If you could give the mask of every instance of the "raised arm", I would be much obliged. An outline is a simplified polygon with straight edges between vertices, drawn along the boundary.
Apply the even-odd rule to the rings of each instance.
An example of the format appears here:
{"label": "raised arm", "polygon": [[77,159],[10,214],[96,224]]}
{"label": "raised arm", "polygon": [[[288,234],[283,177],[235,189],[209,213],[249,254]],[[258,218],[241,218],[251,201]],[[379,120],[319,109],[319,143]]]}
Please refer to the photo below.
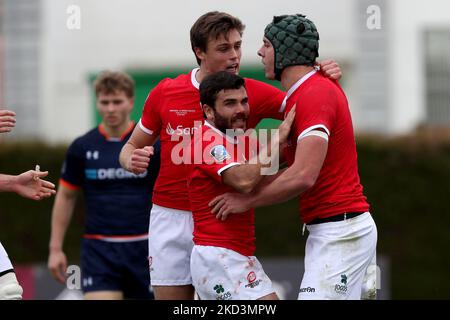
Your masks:
{"label": "raised arm", "polygon": [[264,186],[253,195],[250,200],[251,207],[259,207],[284,202],[302,193],[312,187],[315,183],[318,177],[327,153],[327,149],[328,145],[327,141],[320,137],[314,136],[310,136],[300,141],[297,145],[294,163],[283,172],[282,174],[269,184]]}
{"label": "raised arm", "polygon": [[40,180],[48,175],[48,171],[42,172],[33,170],[29,170],[19,175],[6,175],[0,174],[0,191],[7,192],[14,192],[25,198],[33,200],[41,200],[45,198],[49,197],[56,193],[54,184],[50,182],[45,180]]}
{"label": "raised arm", "polygon": [[268,184],[262,185],[251,194],[244,197],[233,194],[226,194],[216,197],[209,205],[213,207],[212,212],[216,214],[218,218],[224,220],[231,213],[236,213],[243,212],[249,209],[283,202],[298,195],[312,187],[315,183],[321,169],[327,153],[328,144],[327,140],[317,136],[308,136],[300,141],[297,145],[294,163],[280,174]]}
{"label": "raised arm", "polygon": [[156,141],[158,137],[152,134],[146,132],[139,126],[141,125],[136,125],[135,129],[127,142],[123,147],[120,154],[119,160],[122,167],[128,171],[138,174],[143,173],[148,167],[150,159],[154,152],[153,145]]}
{"label": "raised arm", "polygon": [[232,187],[241,193],[250,193],[262,179],[264,176],[262,173],[263,168],[267,168],[273,165],[272,161],[265,161],[261,162],[261,155],[265,156],[266,155],[272,159],[279,158],[280,146],[286,142],[295,116],[295,108],[292,108],[285,120],[281,123],[275,136],[271,139],[270,144],[263,146],[257,155],[246,164],[233,166],[223,172],[222,177],[224,183]]}

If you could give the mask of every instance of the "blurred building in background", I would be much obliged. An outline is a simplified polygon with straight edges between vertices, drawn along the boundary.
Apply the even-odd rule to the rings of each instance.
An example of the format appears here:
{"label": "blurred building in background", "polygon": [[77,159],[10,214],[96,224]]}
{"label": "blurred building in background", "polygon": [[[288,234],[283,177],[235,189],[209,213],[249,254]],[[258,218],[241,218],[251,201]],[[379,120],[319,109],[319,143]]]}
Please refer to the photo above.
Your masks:
{"label": "blurred building in background", "polygon": [[[390,134],[407,133],[422,125],[450,125],[450,2],[443,0],[414,1],[402,0],[323,0],[319,1],[263,0],[238,1],[204,0],[152,2],[137,0],[0,0],[0,77],[1,83],[0,103],[16,112],[19,124],[12,136],[18,138],[41,138],[50,142],[65,142],[84,132],[95,123],[89,77],[104,69],[139,70],[188,70],[196,65],[189,41],[189,28],[201,14],[211,10],[226,11],[241,18],[247,26],[244,36],[242,67],[261,68],[256,52],[260,45],[264,27],[274,15],[290,13],[304,13],[316,23],[321,37],[320,59],[332,57],[340,63],[344,71],[343,81],[350,103],[357,131]],[[79,17],[79,25],[72,22]]]}

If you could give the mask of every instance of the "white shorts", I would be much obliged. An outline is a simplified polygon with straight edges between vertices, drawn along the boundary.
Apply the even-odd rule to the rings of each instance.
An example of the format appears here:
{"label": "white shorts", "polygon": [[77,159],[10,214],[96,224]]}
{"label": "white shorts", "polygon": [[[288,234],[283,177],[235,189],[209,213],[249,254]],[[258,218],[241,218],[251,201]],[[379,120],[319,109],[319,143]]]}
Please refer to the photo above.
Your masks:
{"label": "white shorts", "polygon": [[4,248],[0,242],[0,273],[8,270],[13,269],[12,263],[11,262]]}
{"label": "white shorts", "polygon": [[153,204],[150,217],[149,230],[149,261],[151,284],[153,286],[175,286],[188,285],[192,284],[190,265],[190,259],[193,246],[193,221],[191,212],[164,207]]}
{"label": "white shorts", "polygon": [[362,298],[376,298],[376,256],[377,228],[369,212],[343,221],[317,224],[307,226],[309,234],[306,244],[305,257],[305,270],[298,298],[303,300],[326,299],[339,300],[343,299],[358,300]]}
{"label": "white shorts", "polygon": [[255,300],[275,292],[271,281],[265,273],[257,258],[253,256],[245,256],[240,254],[235,251],[220,247],[195,245],[192,251],[191,262],[192,277],[193,283],[197,293],[202,300]]}

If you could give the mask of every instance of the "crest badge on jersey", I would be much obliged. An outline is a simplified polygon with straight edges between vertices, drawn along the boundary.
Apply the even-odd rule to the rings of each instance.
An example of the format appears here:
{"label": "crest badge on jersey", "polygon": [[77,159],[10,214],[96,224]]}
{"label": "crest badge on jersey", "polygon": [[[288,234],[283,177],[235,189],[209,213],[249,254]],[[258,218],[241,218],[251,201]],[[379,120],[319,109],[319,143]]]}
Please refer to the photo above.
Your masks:
{"label": "crest badge on jersey", "polygon": [[214,158],[217,162],[221,162],[225,160],[230,159],[231,157],[227,151],[224,145],[218,145],[212,148],[210,153]]}

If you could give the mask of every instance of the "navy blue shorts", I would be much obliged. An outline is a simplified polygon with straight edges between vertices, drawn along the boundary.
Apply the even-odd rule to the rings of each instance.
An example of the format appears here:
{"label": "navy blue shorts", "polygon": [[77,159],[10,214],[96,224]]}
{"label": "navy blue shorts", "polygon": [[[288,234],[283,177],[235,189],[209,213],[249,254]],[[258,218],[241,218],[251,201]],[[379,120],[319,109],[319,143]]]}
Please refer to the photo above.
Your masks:
{"label": "navy blue shorts", "polygon": [[81,253],[82,287],[84,293],[96,291],[122,291],[125,299],[154,299],[150,286],[150,279],[148,259],[148,240],[142,240],[130,242],[110,242],[92,239],[83,239]]}

